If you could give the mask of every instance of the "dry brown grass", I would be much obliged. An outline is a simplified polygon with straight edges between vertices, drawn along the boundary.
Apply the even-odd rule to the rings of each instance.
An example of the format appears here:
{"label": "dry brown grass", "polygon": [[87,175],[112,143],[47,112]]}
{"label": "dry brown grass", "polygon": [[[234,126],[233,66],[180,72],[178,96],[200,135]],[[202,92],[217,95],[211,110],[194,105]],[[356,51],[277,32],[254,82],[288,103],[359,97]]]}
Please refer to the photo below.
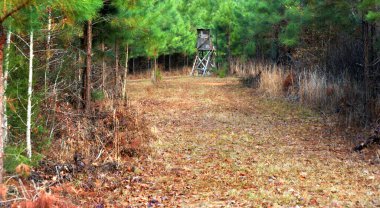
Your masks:
{"label": "dry brown grass", "polygon": [[261,93],[263,93],[268,96],[279,96],[283,95],[283,83],[286,77],[286,73],[279,67],[275,65],[266,64],[259,62],[251,62],[243,64],[243,63],[237,61],[234,62],[232,67],[239,77],[255,77],[260,74],[260,78],[256,80],[259,83],[255,84]]}
{"label": "dry brown grass", "polygon": [[[269,97],[279,97],[289,99],[293,101],[297,101],[307,106],[312,107],[327,113],[334,113],[338,112],[344,125],[348,126],[355,125],[361,125],[367,122],[363,112],[365,112],[364,98],[365,96],[361,86],[356,82],[350,79],[344,73],[339,77],[330,77],[316,69],[310,70],[296,71],[275,65],[261,62],[252,62],[242,63],[237,61],[233,63],[233,67],[238,76],[246,79],[260,73],[260,79],[255,80],[255,85],[259,92]],[[378,101],[373,101],[369,106],[372,112],[373,118],[380,118],[380,114],[378,110],[380,106]]]}

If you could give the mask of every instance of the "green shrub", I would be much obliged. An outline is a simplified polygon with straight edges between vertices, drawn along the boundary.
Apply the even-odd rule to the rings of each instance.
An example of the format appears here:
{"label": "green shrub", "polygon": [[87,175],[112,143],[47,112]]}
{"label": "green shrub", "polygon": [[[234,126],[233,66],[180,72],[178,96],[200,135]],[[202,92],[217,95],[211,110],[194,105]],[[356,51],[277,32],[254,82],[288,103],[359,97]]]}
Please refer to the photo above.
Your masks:
{"label": "green shrub", "polygon": [[223,78],[227,77],[228,73],[228,66],[226,63],[224,64],[217,70],[216,69],[216,73],[219,78]]}
{"label": "green shrub", "polygon": [[99,101],[104,100],[105,96],[103,91],[101,90],[95,90],[91,93],[91,97],[93,101]]}
{"label": "green shrub", "polygon": [[42,159],[43,155],[39,154],[34,154],[31,159],[30,159],[24,155],[26,147],[22,145],[23,146],[7,146],[5,149],[5,154],[4,167],[7,173],[13,173],[18,165],[22,163],[28,165],[33,166],[37,166],[39,161]]}

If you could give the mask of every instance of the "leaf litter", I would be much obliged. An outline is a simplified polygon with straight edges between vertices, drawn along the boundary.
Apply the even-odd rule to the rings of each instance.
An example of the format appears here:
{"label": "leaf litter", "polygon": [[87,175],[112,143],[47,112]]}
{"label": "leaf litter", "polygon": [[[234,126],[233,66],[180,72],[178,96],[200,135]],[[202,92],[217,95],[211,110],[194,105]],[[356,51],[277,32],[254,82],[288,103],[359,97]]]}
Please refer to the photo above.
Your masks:
{"label": "leaf litter", "polygon": [[[369,163],[365,152],[361,154],[353,153],[349,139],[355,129],[341,129],[335,119],[324,117],[307,108],[280,100],[260,96],[255,90],[242,87],[236,78],[182,78],[165,80],[155,86],[146,81],[131,82],[128,86],[130,103],[106,101],[98,104],[92,118],[61,117],[61,123],[67,122],[59,131],[60,140],[54,143],[47,157],[35,174],[42,178],[37,186],[42,187],[59,199],[65,199],[67,207],[373,207],[380,206],[379,166]],[[72,109],[60,109],[64,112]]]}

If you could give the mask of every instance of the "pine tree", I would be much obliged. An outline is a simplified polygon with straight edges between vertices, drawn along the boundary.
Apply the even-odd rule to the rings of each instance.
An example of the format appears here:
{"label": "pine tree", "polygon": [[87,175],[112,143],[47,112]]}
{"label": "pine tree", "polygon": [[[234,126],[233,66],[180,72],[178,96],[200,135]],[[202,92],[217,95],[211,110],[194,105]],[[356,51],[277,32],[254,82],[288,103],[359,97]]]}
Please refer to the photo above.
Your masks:
{"label": "pine tree", "polygon": [[84,24],[83,26],[84,30],[83,35],[86,41],[84,45],[86,48],[86,68],[83,73],[84,81],[83,85],[84,87],[83,98],[85,106],[85,111],[89,114],[91,107],[91,86],[92,48],[92,21],[98,14],[99,10],[107,3],[100,0],[85,0],[79,1],[73,0],[61,1],[55,0],[53,4],[52,8],[56,8],[60,10],[65,15],[67,19],[66,21],[71,24]]}

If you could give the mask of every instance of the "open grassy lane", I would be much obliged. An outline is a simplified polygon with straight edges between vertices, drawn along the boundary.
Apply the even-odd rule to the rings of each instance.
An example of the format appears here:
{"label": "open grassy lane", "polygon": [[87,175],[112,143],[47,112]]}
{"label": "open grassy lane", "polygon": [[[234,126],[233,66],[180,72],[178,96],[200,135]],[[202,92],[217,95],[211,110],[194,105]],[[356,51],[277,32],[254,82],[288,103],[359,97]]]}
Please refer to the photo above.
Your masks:
{"label": "open grassy lane", "polygon": [[[311,110],[282,101],[260,97],[254,90],[242,87],[237,79],[199,78],[184,77],[164,80],[156,87],[148,81],[135,81],[129,83],[129,95],[133,103],[142,110],[158,139],[152,143],[153,152],[147,161],[144,177],[147,184],[144,192],[167,206],[198,207],[329,207],[373,207],[380,206],[380,166],[367,164],[357,159],[357,155],[351,152],[351,147],[334,127],[333,123],[330,119],[321,117]],[[139,200],[138,196],[130,199],[131,204],[138,205]]]}

